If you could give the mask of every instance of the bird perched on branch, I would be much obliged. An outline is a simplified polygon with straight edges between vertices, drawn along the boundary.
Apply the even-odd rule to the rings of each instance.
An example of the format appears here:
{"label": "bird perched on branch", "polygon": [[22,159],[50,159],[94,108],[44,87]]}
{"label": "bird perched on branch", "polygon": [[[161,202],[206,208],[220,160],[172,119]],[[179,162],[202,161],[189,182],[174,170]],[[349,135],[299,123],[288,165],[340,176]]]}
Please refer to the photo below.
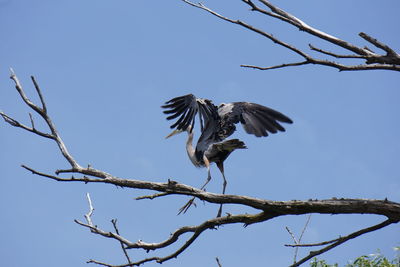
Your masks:
{"label": "bird perched on branch", "polygon": [[[217,106],[213,104],[211,100],[198,98],[191,94],[176,97],[168,101],[161,107],[167,110],[162,111],[168,115],[167,120],[178,119],[175,123],[170,126],[174,131],[165,138],[167,138],[185,131],[189,134],[186,144],[187,153],[192,163],[197,167],[206,167],[208,172],[207,180],[201,188],[202,191],[211,179],[210,164],[214,161],[221,172],[224,181],[222,193],[225,193],[227,183],[224,172],[224,162],[235,149],[246,149],[246,144],[238,139],[233,139],[225,140],[237,130],[235,124],[240,122],[247,133],[252,134],[258,137],[266,136],[270,133],[284,132],[285,128],[279,122],[292,123],[292,120],[283,114],[275,110],[255,103],[243,102],[224,103]],[[201,134],[194,149],[193,145],[193,131],[197,114],[199,119]],[[181,208],[179,213],[184,212],[192,205],[194,198],[192,198],[186,205]],[[221,204],[217,217],[221,216],[222,208]]]}

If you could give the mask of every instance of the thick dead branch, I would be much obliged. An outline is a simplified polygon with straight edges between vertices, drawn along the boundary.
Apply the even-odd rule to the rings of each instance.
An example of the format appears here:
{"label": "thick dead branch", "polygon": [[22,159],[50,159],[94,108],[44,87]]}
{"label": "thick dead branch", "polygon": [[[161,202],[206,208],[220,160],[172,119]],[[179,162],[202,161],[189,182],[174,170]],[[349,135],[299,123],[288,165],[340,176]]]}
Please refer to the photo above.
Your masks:
{"label": "thick dead branch", "polygon": [[337,199],[337,198],[322,200],[313,200],[301,201],[297,200],[287,201],[273,201],[260,199],[246,196],[230,195],[225,195],[208,192],[183,184],[169,181],[165,183],[161,183],[114,177],[110,177],[106,179],[91,178],[85,176],[81,178],[72,177],[70,178],[64,178],[39,172],[22,164],[22,167],[35,174],[58,181],[69,182],[100,183],[111,184],[122,187],[138,189],[145,189],[168,193],[168,195],[183,195],[194,196],[206,202],[218,204],[237,204],[246,206],[257,209],[280,214],[277,216],[286,215],[296,215],[312,213],[331,214],[372,214],[383,215],[394,220],[400,220],[400,203],[392,202],[387,200],[353,199]]}
{"label": "thick dead branch", "polygon": [[275,217],[286,215],[297,215],[313,213],[328,214],[373,214],[385,216],[395,221],[400,219],[400,203],[393,202],[386,200],[354,199],[337,199],[337,198],[321,200],[312,200],[302,201],[298,200],[286,201],[273,201],[246,196],[232,195],[225,195],[208,192],[183,184],[170,182],[162,183],[114,177],[109,177],[106,179],[102,179],[86,177],[78,178],[74,177],[68,178],[64,178],[39,172],[29,167],[23,165],[24,168],[35,174],[58,181],[71,182],[98,183],[112,184],[118,186],[128,188],[152,190],[162,192],[166,192],[170,195],[181,195],[194,196],[201,200],[211,203],[220,204],[237,204],[269,212],[271,214],[275,214]]}
{"label": "thick dead branch", "polygon": [[251,11],[258,12],[267,16],[277,19],[294,26],[300,30],[320,39],[324,40],[336,47],[355,53],[349,56],[335,54],[322,49],[317,49],[310,45],[311,50],[318,52],[322,54],[342,59],[356,59],[365,60],[365,64],[351,65],[336,62],[324,59],[319,59],[310,55],[303,50],[281,40],[270,33],[253,26],[241,20],[232,19],[222,15],[200,3],[194,3],[188,0],[182,0],[183,2],[206,11],[211,14],[225,21],[238,25],[265,37],[277,44],[288,49],[302,57],[305,60],[294,63],[287,63],[266,67],[255,66],[255,65],[242,64],[241,67],[245,67],[262,70],[268,70],[294,66],[298,66],[312,64],[332,67],[342,71],[375,70],[381,69],[386,70],[400,71],[400,55],[387,45],[362,32],[359,35],[365,40],[377,47],[385,51],[387,53],[382,55],[374,52],[366,47],[360,47],[334,36],[317,29],[309,25],[300,19],[266,0],[258,0],[263,6],[267,7],[270,11],[264,9],[257,5],[252,0],[241,0],[251,7]]}

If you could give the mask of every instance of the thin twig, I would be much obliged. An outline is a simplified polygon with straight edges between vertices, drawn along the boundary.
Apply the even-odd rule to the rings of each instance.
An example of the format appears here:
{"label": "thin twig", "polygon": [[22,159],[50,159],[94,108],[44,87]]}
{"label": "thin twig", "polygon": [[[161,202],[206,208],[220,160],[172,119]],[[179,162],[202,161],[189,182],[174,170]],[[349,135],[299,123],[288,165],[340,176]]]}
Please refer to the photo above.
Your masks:
{"label": "thin twig", "polygon": [[388,46],[389,45],[384,44],[376,39],[363,32],[360,32],[359,35],[361,37],[367,41],[371,43],[377,47],[387,52],[388,55],[398,57],[400,56],[392,49]]}
{"label": "thin twig", "polygon": [[300,245],[303,236],[305,232],[305,231],[307,228],[311,219],[312,214],[308,214],[306,222],[303,228],[299,238],[298,242]]}
{"label": "thin twig", "polygon": [[135,200],[139,200],[148,199],[152,200],[152,199],[165,196],[172,194],[168,192],[164,192],[162,193],[158,193],[150,195],[140,196],[135,198]]}
{"label": "thin twig", "polygon": [[88,192],[86,195],[88,201],[89,209],[88,213],[86,215],[85,213],[85,218],[88,224],[88,225],[93,226],[93,225],[91,217],[94,211],[94,210],[90,196],[90,195]]}
{"label": "thin twig", "polygon": [[[6,122],[12,126],[15,127],[20,128],[38,135],[46,138],[53,139],[54,141],[54,136],[50,134],[42,132],[33,127],[29,127],[21,123],[4,113],[5,112],[0,111],[0,116],[2,116],[5,121]],[[31,122],[32,124],[32,121]]]}
{"label": "thin twig", "polygon": [[[91,259],[92,260],[87,261],[87,263],[92,263],[103,266],[110,267],[118,267],[114,265],[112,265],[105,263],[95,260]],[[126,265],[124,266],[128,266],[130,265]]]}
{"label": "thin twig", "polygon": [[31,113],[29,113],[29,115],[31,123],[32,130],[35,130],[35,127],[33,118]]}
{"label": "thin twig", "polygon": [[363,55],[355,55],[357,54],[349,55],[341,55],[318,48],[314,47],[313,45],[309,44],[310,49],[317,52],[331,56],[336,58],[340,58],[357,59],[367,59],[370,57]]}
{"label": "thin twig", "polygon": [[332,240],[320,242],[318,243],[302,244],[286,244],[283,246],[290,247],[309,247],[320,246],[330,244],[335,242],[339,240],[339,238],[337,238]]}
{"label": "thin twig", "polygon": [[35,76],[31,76],[31,79],[33,83],[40,100],[42,105],[42,111],[45,113],[47,113],[47,109],[46,104],[43,97],[42,93],[39,86],[34,77]]}
{"label": "thin twig", "polygon": [[299,243],[296,238],[292,231],[291,231],[289,227],[286,226],[285,228],[293,240],[295,244],[299,244]]}
{"label": "thin twig", "polygon": [[261,67],[253,65],[240,65],[240,67],[251,68],[261,70],[269,70],[281,68],[292,66],[297,66],[309,64],[311,63],[311,62],[307,60],[305,61],[293,63],[287,63],[273,66],[267,67]]}
{"label": "thin twig", "polygon": [[290,19],[287,18],[276,13],[272,12],[270,12],[255,5],[252,1],[248,0],[242,0],[242,1],[250,6],[252,11],[256,11],[269,16],[279,19],[288,23],[290,23]]}
{"label": "thin twig", "polygon": [[[294,234],[293,234],[289,228],[289,227],[286,226],[285,228],[293,240],[295,244],[299,244],[299,242],[296,238]],[[293,258],[293,262],[296,263],[296,260],[298,251],[296,248],[295,251]]]}
{"label": "thin twig", "polygon": [[[129,264],[132,264],[131,260],[123,243],[121,241],[120,244],[125,256],[127,259]],[[120,235],[119,231],[117,227],[117,221],[118,220],[115,219],[111,220],[111,221],[114,227],[115,231],[118,235]]]}

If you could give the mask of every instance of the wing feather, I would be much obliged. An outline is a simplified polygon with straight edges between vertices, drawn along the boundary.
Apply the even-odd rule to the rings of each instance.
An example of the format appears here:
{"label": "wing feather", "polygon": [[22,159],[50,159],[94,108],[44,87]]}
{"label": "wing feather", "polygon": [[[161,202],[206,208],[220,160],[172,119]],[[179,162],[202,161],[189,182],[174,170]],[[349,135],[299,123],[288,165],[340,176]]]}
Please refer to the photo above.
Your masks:
{"label": "wing feather", "polygon": [[169,116],[168,115],[167,120],[170,120],[176,118],[180,115],[187,111],[187,108],[185,106],[181,106],[178,108],[176,108],[172,110],[168,110],[168,113],[163,112],[166,114],[173,114]]}
{"label": "wing feather", "polygon": [[187,94],[189,95],[179,96],[165,102],[165,105],[160,106],[165,109],[163,112],[165,114],[172,114],[167,117],[167,121],[168,120],[179,118],[175,123],[169,127],[174,128],[185,131],[190,125],[194,126],[195,122],[196,116],[199,112],[201,130],[203,131],[204,125],[211,119],[216,119],[218,115],[217,112],[217,107],[213,104],[211,100],[198,98],[191,94]]}
{"label": "wing feather", "polygon": [[[283,132],[286,129],[278,122],[292,123],[291,119],[285,115],[273,109],[258,104],[245,102],[234,102],[226,105],[230,107],[229,112],[226,112],[226,106],[224,111],[220,112],[223,114],[225,120],[231,121],[233,123],[237,123],[241,122],[242,126],[248,134],[252,134],[258,137],[264,136],[268,136],[268,132],[273,134],[279,131]],[[223,109],[224,107],[220,107]]]}
{"label": "wing feather", "polygon": [[171,130],[172,129],[176,127],[182,123],[182,122],[185,118],[187,111],[187,109],[182,115],[175,123],[170,126]]}

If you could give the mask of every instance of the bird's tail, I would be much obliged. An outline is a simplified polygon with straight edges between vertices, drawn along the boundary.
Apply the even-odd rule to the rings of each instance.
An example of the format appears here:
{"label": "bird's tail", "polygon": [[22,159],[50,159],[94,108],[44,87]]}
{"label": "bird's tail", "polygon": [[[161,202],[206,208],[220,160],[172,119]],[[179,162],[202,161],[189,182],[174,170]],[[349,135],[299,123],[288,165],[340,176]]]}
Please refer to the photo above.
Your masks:
{"label": "bird's tail", "polygon": [[236,149],[245,149],[247,148],[244,142],[243,142],[238,139],[229,139],[231,140],[226,140],[222,142],[218,143],[219,149],[228,151],[232,151]]}

